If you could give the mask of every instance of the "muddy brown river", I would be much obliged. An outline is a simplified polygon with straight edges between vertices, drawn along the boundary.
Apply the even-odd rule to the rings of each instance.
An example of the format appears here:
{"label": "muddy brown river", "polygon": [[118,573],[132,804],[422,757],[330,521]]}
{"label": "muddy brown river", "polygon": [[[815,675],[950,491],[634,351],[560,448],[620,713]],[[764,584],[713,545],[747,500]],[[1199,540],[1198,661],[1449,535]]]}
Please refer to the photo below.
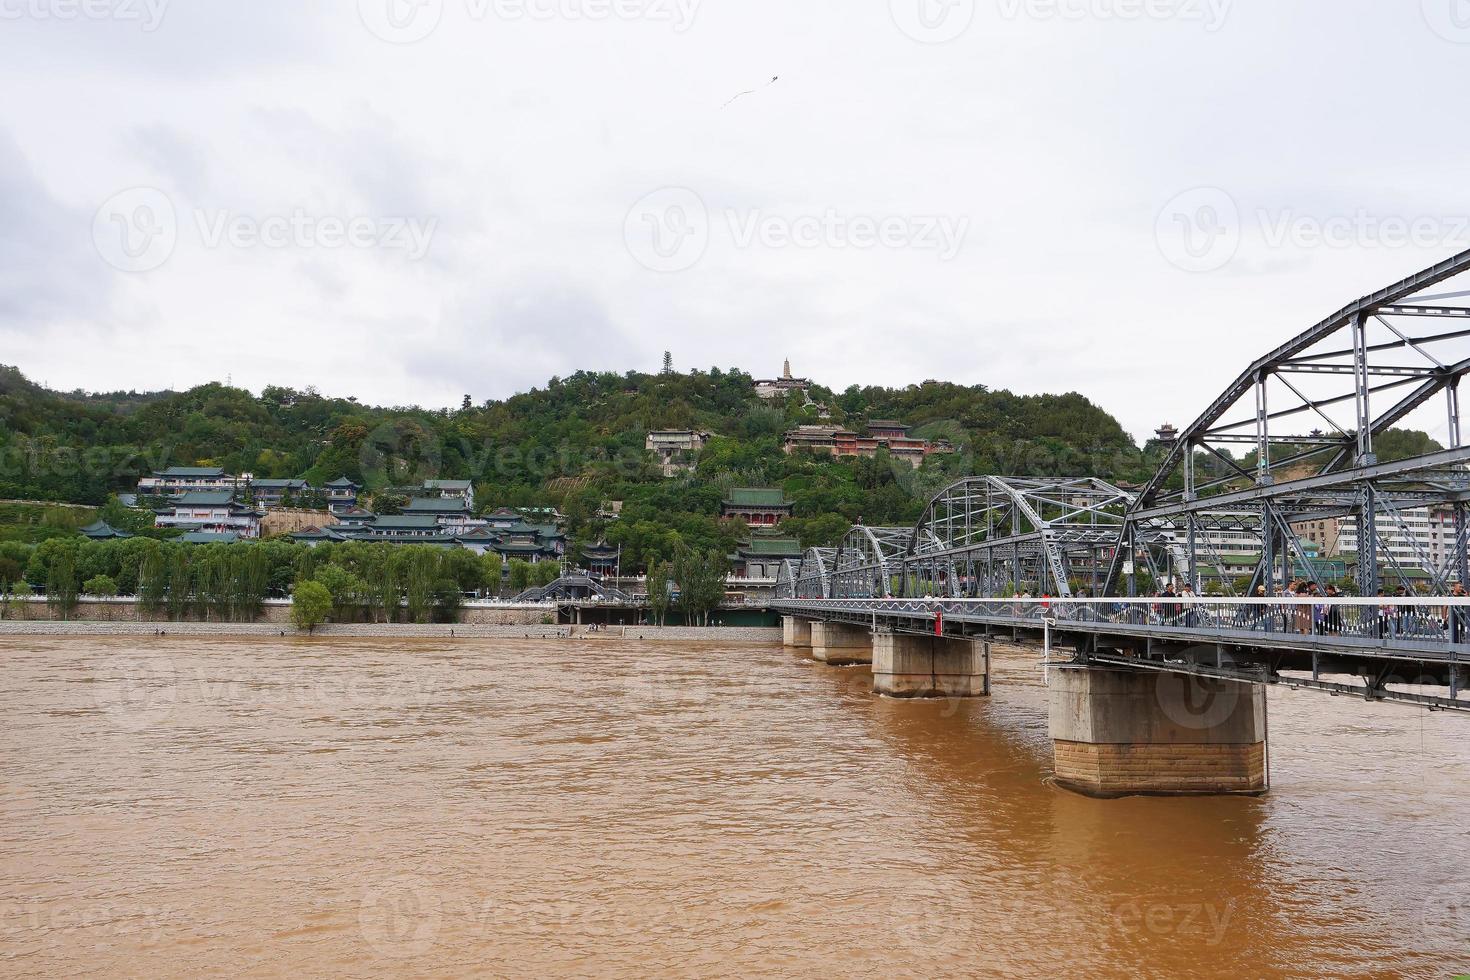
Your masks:
{"label": "muddy brown river", "polygon": [[1088,800],[1051,786],[1045,691],[1035,653],[999,653],[992,699],[958,703],[874,699],[866,670],[822,668],[778,647],[611,640],[300,640],[58,637],[0,639],[0,975],[673,976],[1449,976],[1470,971],[1470,718],[1278,690],[1270,693],[1272,793],[1262,798]]}

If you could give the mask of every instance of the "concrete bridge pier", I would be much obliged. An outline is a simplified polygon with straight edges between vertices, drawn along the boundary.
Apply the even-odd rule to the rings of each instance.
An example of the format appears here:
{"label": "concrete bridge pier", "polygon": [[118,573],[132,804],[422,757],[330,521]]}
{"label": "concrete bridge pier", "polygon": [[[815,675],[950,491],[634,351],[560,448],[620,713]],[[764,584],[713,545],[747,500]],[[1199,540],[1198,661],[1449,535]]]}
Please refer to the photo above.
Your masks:
{"label": "concrete bridge pier", "polygon": [[873,640],[873,676],[875,693],[898,697],[976,697],[990,695],[989,676],[990,646],[984,639],[920,634],[878,633]]}
{"label": "concrete bridge pier", "polygon": [[1053,668],[1050,683],[1050,724],[1057,781],[1061,786],[1090,796],[1263,794],[1269,787],[1267,752],[1267,705],[1264,685],[1151,671],[1086,667]]}
{"label": "concrete bridge pier", "polygon": [[814,660],[834,666],[873,663],[873,648],[872,635],[868,628],[844,623],[824,621],[813,621],[810,626],[812,655]]}
{"label": "concrete bridge pier", "polygon": [[812,620],[794,616],[782,616],[783,643],[784,647],[803,648],[810,648],[812,644]]}

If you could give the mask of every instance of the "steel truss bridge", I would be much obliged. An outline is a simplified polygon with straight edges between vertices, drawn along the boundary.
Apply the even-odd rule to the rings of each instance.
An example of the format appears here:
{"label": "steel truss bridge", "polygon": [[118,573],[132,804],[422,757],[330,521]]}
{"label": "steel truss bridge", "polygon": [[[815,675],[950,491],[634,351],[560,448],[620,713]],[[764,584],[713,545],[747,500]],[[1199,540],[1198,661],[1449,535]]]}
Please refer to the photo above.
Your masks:
{"label": "steel truss bridge", "polygon": [[[1084,657],[1186,672],[1210,672],[1297,684],[1287,671],[1306,670],[1305,686],[1460,709],[1461,665],[1470,662],[1459,616],[1470,611],[1453,599],[1422,605],[1416,600],[1305,603],[1306,614],[1280,593],[1293,578],[1318,579],[1320,565],[1302,541],[1302,528],[1333,528],[1361,596],[1374,597],[1381,585],[1419,575],[1440,596],[1455,582],[1470,582],[1466,513],[1470,500],[1470,448],[1462,440],[1458,389],[1470,366],[1470,255],[1467,251],[1349,304],[1252,363],[1178,437],[1149,483],[1132,491],[1089,476],[1067,479],[978,476],[957,482],[932,498],[915,527],[854,527],[836,548],[814,548],[780,568],[773,606],[781,611],[871,622],[878,627],[930,630],[937,611],[947,631],[1055,630]],[[1189,583],[1199,593],[1207,580],[1236,604],[1132,601],[1149,582]],[[1409,427],[1446,432],[1445,447],[1401,458],[1403,439],[1386,433]],[[1323,672],[1357,674],[1363,683],[1343,687],[1321,680]],[[1004,600],[1026,595],[1055,597],[1048,605]],[[1448,688],[1448,694],[1423,694],[1424,685]]]}

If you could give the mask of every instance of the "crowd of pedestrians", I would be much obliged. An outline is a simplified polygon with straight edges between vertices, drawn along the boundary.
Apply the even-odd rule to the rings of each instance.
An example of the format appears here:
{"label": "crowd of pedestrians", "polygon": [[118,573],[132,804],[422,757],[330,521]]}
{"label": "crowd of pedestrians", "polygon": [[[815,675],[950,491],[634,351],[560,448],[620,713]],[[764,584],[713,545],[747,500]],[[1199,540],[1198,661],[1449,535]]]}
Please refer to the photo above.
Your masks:
{"label": "crowd of pedestrians", "polygon": [[[1401,600],[1434,595],[1400,585],[1392,591],[1377,589],[1374,603],[1309,602],[1301,600],[1335,600],[1351,597],[1334,583],[1321,585],[1315,581],[1300,580],[1291,582],[1283,594],[1297,601],[1244,603],[1216,606],[1195,604],[1196,592],[1187,584],[1166,583],[1157,593],[1153,611],[1162,624],[1192,628],[1204,623],[1231,628],[1316,635],[1354,634],[1359,636],[1398,637],[1443,637],[1447,632],[1452,642],[1463,642],[1470,619],[1470,607],[1405,602]],[[1462,582],[1454,582],[1444,595],[1461,600],[1470,596]],[[1253,597],[1262,600],[1269,599],[1265,586],[1257,586]]]}

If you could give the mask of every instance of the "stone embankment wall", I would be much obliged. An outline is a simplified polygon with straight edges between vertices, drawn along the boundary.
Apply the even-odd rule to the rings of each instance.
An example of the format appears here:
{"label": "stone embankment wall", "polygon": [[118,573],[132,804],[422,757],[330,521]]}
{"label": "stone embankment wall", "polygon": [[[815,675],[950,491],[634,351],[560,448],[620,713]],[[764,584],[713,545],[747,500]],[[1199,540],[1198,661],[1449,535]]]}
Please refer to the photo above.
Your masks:
{"label": "stone embankment wall", "polygon": [[[66,619],[71,622],[136,623],[163,625],[172,622],[166,612],[150,612],[143,609],[141,604],[131,599],[83,599]],[[465,625],[541,625],[546,618],[556,618],[555,606],[520,604],[477,604],[462,607],[459,613],[459,622]],[[0,622],[56,621],[59,617],[44,600],[32,598],[24,601],[0,600]],[[268,600],[254,624],[223,624],[206,620],[201,625],[258,625],[290,628],[290,602],[283,600]],[[201,623],[200,617],[188,612],[178,623]]]}
{"label": "stone embankment wall", "polygon": [[698,628],[682,627],[611,627],[594,631],[585,626],[519,625],[359,624],[323,625],[306,635],[285,624],[259,623],[215,623],[181,622],[0,620],[0,636],[122,636],[153,635],[215,637],[248,636],[283,636],[303,639],[345,637],[447,638],[571,638],[591,641],[632,639],[658,641],[745,643],[780,643],[779,629],[727,627]]}

